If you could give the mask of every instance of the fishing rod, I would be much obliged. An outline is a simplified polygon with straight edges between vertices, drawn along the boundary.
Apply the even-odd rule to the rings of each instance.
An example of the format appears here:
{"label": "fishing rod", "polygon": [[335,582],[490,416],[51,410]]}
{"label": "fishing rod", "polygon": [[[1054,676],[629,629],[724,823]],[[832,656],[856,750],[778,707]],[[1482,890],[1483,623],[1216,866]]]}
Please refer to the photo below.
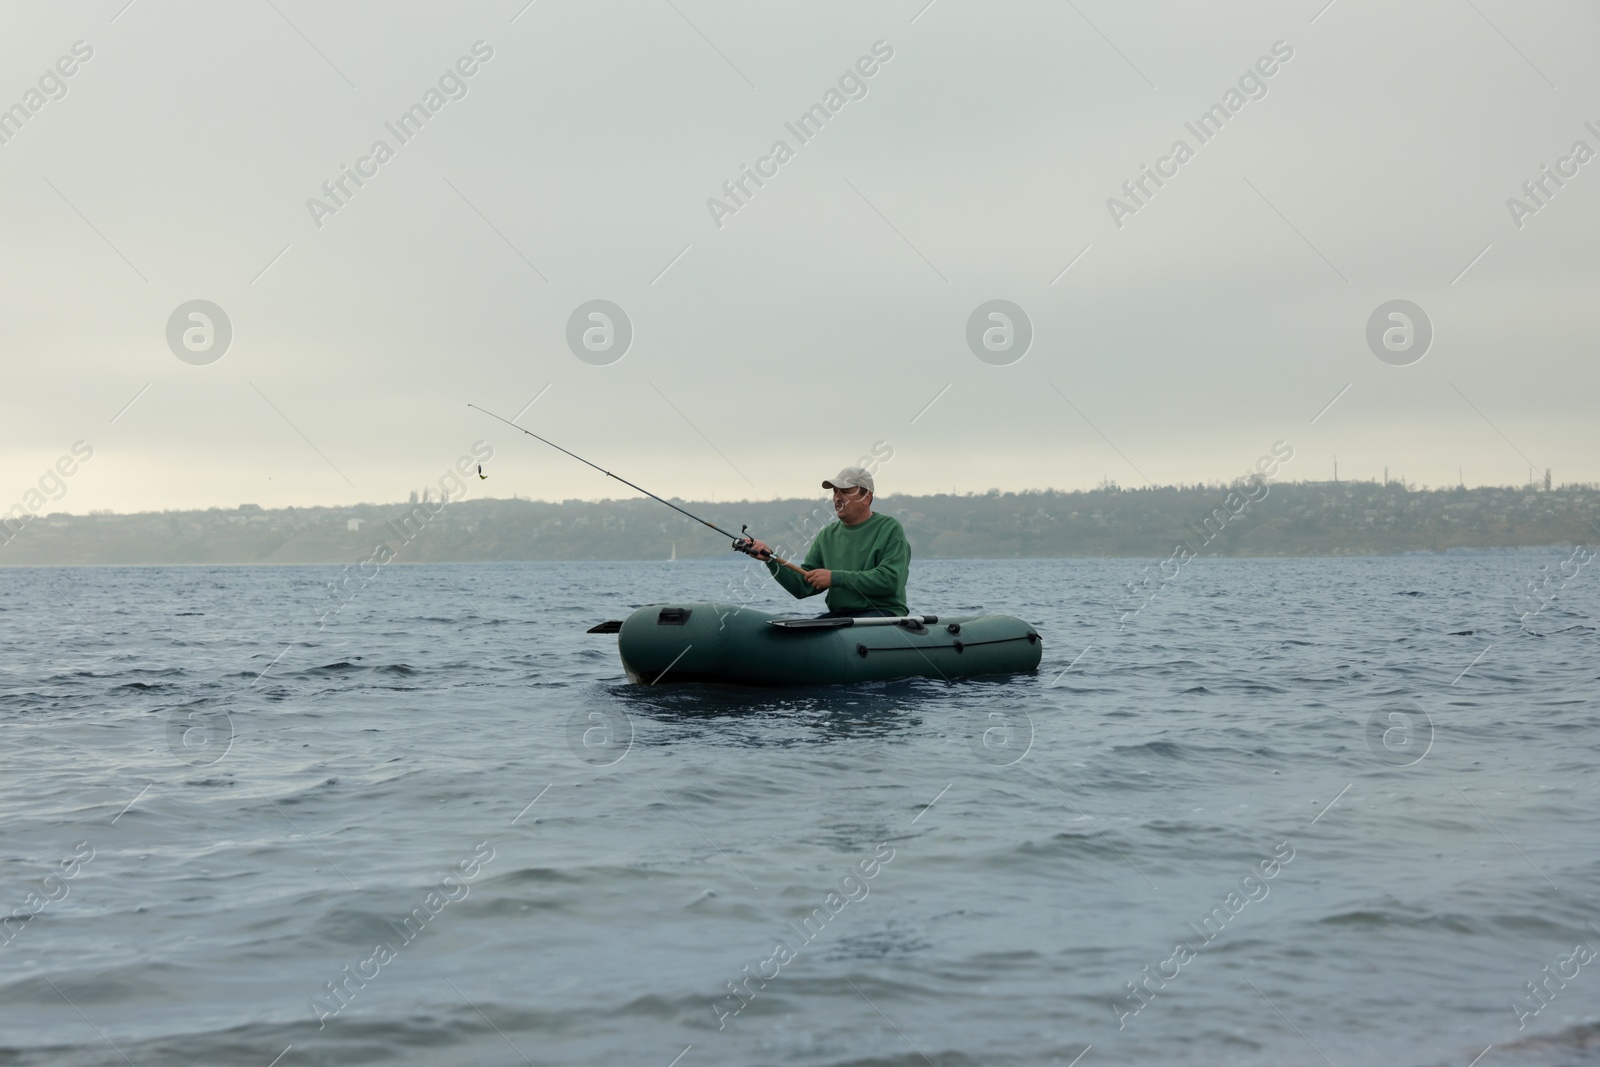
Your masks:
{"label": "fishing rod", "polygon": [[548,445],[647,496],[726,537],[730,538],[733,549],[762,561],[770,560],[802,575],[807,573],[804,569],[769,552],[763,555],[752,548],[753,539],[747,536],[748,524],[741,525],[741,536],[735,536],[715,524],[696,515],[589,461],[543,437],[524,428],[509,420],[469,402],[467,406],[480,411]]}

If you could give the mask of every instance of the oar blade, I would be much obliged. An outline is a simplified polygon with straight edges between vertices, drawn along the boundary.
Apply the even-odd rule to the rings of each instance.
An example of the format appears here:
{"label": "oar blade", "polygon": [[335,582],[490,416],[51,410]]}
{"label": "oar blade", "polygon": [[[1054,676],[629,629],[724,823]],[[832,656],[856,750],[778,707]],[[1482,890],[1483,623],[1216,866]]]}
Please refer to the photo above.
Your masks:
{"label": "oar blade", "polygon": [[769,625],[786,630],[801,630],[834,629],[849,627],[855,624],[856,619],[848,617],[836,618],[793,618],[768,620]]}

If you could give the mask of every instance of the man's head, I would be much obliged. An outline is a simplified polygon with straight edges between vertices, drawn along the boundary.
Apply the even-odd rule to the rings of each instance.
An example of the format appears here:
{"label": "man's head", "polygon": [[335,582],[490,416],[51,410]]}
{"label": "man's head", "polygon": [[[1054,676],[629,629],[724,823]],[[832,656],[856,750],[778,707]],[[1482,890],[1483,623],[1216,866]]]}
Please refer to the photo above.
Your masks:
{"label": "man's head", "polygon": [[837,476],[822,483],[823,488],[832,490],[834,511],[846,526],[856,526],[871,516],[871,508],[875,487],[871,474],[862,467],[845,467]]}

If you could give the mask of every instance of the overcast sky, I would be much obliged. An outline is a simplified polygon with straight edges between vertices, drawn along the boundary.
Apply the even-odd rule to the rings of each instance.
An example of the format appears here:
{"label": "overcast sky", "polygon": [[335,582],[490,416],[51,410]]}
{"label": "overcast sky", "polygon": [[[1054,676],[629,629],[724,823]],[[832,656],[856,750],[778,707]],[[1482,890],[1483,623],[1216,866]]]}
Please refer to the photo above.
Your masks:
{"label": "overcast sky", "polygon": [[[0,509],[10,509],[80,439],[93,449],[48,511],[401,501],[486,439],[496,451],[473,495],[602,498],[622,487],[466,406],[483,405],[663,495],[725,499],[819,494],[819,479],[887,442],[879,494],[1208,481],[1241,476],[1280,439],[1295,449],[1282,478],[1401,476],[1425,484],[1522,483],[1532,465],[1562,481],[1598,481],[1600,160],[1578,162],[1600,148],[1600,11],[1593,3],[1480,0],[1129,4],[1098,0],[750,4],[719,0],[394,2],[102,0],[6,4],[0,20],[1,128]],[[633,336],[620,360],[621,322],[583,319],[596,350],[569,347],[569,319],[594,299],[622,308]],[[1390,300],[1413,301],[1427,322],[1379,317],[1394,350],[1368,345],[1368,319]],[[994,349],[969,347],[969,318],[989,300],[1010,301],[1027,319],[979,319]],[[233,336],[217,359],[222,323],[173,314],[196,299],[220,307]],[[749,167],[769,175],[732,199],[722,189]],[[1219,133],[1197,122],[1215,103],[1227,117]],[[417,103],[422,129],[389,129]],[[790,128],[815,104],[821,130]]]}

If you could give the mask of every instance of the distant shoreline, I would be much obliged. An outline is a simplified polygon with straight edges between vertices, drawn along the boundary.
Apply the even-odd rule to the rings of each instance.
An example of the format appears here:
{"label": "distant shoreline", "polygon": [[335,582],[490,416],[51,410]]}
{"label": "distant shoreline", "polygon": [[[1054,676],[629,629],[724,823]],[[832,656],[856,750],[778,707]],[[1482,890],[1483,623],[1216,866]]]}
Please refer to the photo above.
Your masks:
{"label": "distant shoreline", "polygon": [[[1600,543],[1600,487],[1417,490],[1396,483],[1285,482],[1246,502],[1224,485],[1078,491],[884,497],[876,509],[901,520],[917,559],[1094,559],[1182,560],[1189,558],[1344,558],[1551,548]],[[337,566],[365,570],[390,563],[633,562],[735,559],[727,544],[700,525],[646,498],[592,502],[483,499],[269,510],[246,504],[236,509],[71,516],[60,513],[4,520],[0,530],[0,567],[119,566]],[[833,518],[822,499],[678,503],[729,530],[744,525],[789,556],[803,557],[810,533]]]}
{"label": "distant shoreline", "polygon": [[[1356,560],[1451,556],[1464,558],[1507,553],[1526,553],[1577,548],[1580,542],[1543,545],[1495,546],[1365,553],[1252,555],[1248,554],[1202,556],[1197,558],[1224,562],[1239,561]],[[343,560],[319,562],[159,562],[125,563],[94,562],[86,563],[0,563],[0,571],[79,569],[296,568],[338,568],[349,565]],[[558,566],[608,564],[664,564],[671,562],[701,565],[738,565],[746,561],[730,551],[729,557],[680,559],[676,561],[652,559],[535,559],[395,561],[394,565],[405,567],[468,566]],[[1156,555],[1084,555],[1080,556],[981,557],[913,557],[913,563],[1012,563],[1062,561],[1127,561],[1156,563],[1163,557]]]}

